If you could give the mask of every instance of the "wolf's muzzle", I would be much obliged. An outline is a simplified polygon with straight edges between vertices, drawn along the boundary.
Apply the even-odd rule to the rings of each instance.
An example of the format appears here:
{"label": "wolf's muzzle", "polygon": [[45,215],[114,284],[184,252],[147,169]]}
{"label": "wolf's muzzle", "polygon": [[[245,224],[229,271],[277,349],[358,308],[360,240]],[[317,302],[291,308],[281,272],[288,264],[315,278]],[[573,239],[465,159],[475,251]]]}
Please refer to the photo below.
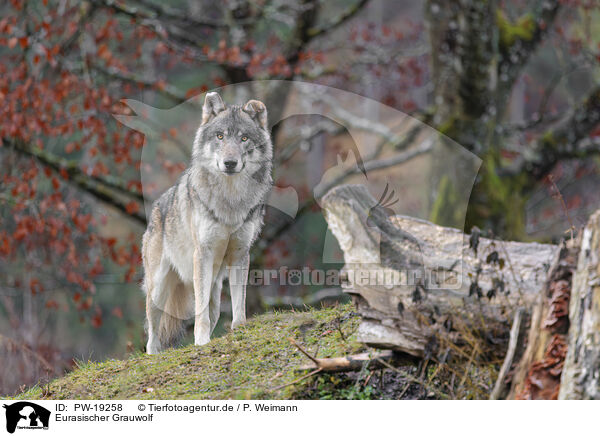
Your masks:
{"label": "wolf's muzzle", "polygon": [[234,172],[237,165],[237,160],[228,160],[223,162],[227,172]]}
{"label": "wolf's muzzle", "polygon": [[228,175],[232,175],[240,173],[245,167],[245,162],[242,162],[241,167],[242,168],[237,169],[239,162],[240,161],[233,160],[223,161],[223,168],[224,166],[223,172]]}

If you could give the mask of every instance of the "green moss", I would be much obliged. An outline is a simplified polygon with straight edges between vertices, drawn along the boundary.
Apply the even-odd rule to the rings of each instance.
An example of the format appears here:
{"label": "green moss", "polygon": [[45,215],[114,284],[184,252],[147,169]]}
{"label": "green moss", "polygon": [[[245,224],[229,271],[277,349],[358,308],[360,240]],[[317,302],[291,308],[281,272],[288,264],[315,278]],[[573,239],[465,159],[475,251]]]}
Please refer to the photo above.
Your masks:
{"label": "green moss", "polygon": [[453,117],[450,117],[438,126],[437,129],[439,132],[447,136],[452,137],[453,137],[455,133],[459,130],[457,127],[458,118],[455,116],[451,116]]}
{"label": "green moss", "polygon": [[[306,384],[313,381],[308,379],[282,388],[278,388],[304,375],[296,369],[310,362],[287,339],[293,338],[310,352],[320,357],[344,356],[362,351],[365,347],[353,339],[358,325],[358,317],[352,313],[352,304],[346,304],[335,308],[297,312],[274,313],[257,316],[241,328],[213,340],[205,346],[198,347],[191,345],[176,349],[170,349],[158,355],[151,356],[141,353],[132,354],[127,360],[109,360],[102,362],[78,362],[75,370],[58,379],[52,381],[46,386],[37,386],[19,395],[15,399],[217,399],[305,398]],[[346,395],[356,397],[371,395],[360,390],[341,390],[335,398],[342,398]],[[343,339],[338,329],[338,325],[344,335]]]}
{"label": "green moss", "polygon": [[544,133],[541,139],[541,142],[547,147],[554,148],[560,143],[551,131],[547,131],[549,132]]}
{"label": "green moss", "polygon": [[463,225],[462,208],[456,206],[460,203],[458,193],[454,185],[448,176],[444,175],[440,181],[438,187],[438,192],[437,197],[432,207],[432,210],[430,216],[430,221],[439,225],[454,227],[460,227]]}
{"label": "green moss", "polygon": [[470,202],[465,227],[468,231],[474,225],[484,229],[493,228],[497,234],[506,239],[519,240],[527,240],[527,235],[525,231],[525,205],[528,197],[524,194],[526,188],[530,183],[527,172],[509,177],[500,177],[498,173],[498,166],[502,161],[498,153],[493,151],[484,156],[479,181],[474,187]]}
{"label": "green moss", "polygon": [[517,19],[516,23],[512,23],[504,14],[503,10],[497,9],[496,20],[499,32],[500,43],[502,47],[507,48],[513,45],[518,40],[531,41],[534,36],[536,27],[534,18],[531,13],[525,14]]}

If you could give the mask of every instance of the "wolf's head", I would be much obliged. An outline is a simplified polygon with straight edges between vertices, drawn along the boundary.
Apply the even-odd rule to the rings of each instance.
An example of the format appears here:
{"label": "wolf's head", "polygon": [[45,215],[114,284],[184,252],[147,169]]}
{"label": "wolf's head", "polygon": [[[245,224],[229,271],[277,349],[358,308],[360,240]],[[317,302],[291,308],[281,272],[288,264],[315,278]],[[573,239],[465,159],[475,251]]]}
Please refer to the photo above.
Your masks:
{"label": "wolf's head", "polygon": [[226,106],[217,92],[207,93],[203,107],[201,124],[196,134],[193,150],[193,161],[212,172],[232,176],[245,172],[251,175],[264,169],[266,164],[270,164],[272,157],[272,144],[267,124],[267,111],[265,106],[261,101],[251,100],[242,106]]}

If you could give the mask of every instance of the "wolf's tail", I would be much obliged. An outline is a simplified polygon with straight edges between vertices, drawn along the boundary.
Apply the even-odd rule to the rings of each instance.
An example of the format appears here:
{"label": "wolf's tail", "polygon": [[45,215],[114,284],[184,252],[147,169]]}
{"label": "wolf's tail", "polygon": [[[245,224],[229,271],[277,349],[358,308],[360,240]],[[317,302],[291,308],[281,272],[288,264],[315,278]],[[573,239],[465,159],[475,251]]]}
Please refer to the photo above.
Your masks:
{"label": "wolf's tail", "polygon": [[168,347],[173,346],[183,336],[184,330],[184,322],[189,316],[189,297],[183,284],[179,283],[170,289],[163,306],[159,326],[159,337],[162,347]]}

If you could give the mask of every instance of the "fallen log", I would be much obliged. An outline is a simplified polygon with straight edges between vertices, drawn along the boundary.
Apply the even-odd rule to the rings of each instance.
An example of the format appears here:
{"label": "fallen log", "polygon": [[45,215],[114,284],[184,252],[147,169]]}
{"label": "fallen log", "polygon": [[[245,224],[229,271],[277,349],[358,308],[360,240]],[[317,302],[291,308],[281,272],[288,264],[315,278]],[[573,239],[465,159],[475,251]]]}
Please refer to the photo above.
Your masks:
{"label": "fallen log", "polygon": [[478,231],[469,236],[456,229],[443,227],[421,220],[404,216],[391,216],[377,202],[363,185],[343,185],[329,191],[322,200],[325,217],[344,254],[345,265],[340,275],[345,279],[344,290],[352,295],[362,318],[357,334],[359,340],[371,346],[396,350],[418,357],[426,357],[444,342],[456,344],[463,340],[465,331],[476,330],[481,334],[508,339],[511,321],[517,307],[531,308],[545,284],[547,271],[558,246],[538,243],[504,242],[480,237]]}

